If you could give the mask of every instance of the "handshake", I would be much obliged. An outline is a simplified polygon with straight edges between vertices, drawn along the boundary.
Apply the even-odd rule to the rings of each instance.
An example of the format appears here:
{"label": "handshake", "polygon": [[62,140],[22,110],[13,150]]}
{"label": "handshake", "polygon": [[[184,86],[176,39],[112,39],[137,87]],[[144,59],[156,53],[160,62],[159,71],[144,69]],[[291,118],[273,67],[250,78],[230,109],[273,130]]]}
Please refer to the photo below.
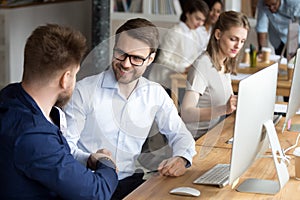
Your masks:
{"label": "handshake", "polygon": [[94,153],[90,154],[90,155],[87,161],[87,167],[92,170],[96,170],[98,167],[98,163],[101,163],[116,170],[117,173],[117,168],[115,162],[111,157],[111,152],[109,150],[105,149],[101,149]]}

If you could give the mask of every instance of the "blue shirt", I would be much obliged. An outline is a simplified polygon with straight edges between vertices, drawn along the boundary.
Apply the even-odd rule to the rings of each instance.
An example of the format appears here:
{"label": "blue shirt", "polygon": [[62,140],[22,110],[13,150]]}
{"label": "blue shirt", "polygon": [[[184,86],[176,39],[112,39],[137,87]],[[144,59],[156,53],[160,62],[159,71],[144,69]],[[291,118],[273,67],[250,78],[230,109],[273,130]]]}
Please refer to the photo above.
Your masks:
{"label": "blue shirt", "polygon": [[54,124],[48,121],[44,116],[41,110],[36,103],[23,89],[20,83],[16,83],[8,86],[0,92],[0,180],[1,184],[0,191],[0,199],[73,199],[109,199],[114,191],[118,182],[115,170],[102,164],[94,173],[74,159],[70,153],[70,149],[59,128],[59,111],[55,108],[52,109],[51,114]]}
{"label": "blue shirt", "polygon": [[[300,23],[300,7],[299,0],[281,0],[281,5],[276,13],[271,13],[267,6],[264,5],[263,0],[259,0],[258,5],[258,13],[256,29],[258,33],[269,33],[269,39],[274,48],[278,48],[281,42],[286,43],[287,39],[288,30],[288,26],[290,22],[294,22],[298,20],[298,23]],[[299,35],[299,44],[300,42],[300,33]],[[300,27],[299,30],[300,32]]]}

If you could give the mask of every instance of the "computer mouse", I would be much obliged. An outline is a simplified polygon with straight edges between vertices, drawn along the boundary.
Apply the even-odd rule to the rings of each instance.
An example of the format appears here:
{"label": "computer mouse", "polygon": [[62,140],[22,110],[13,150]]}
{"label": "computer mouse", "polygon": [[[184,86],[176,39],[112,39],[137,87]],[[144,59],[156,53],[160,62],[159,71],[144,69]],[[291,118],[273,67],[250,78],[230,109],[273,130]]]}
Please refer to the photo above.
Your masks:
{"label": "computer mouse", "polygon": [[176,188],[175,188],[171,190],[170,189],[170,194],[180,195],[189,196],[200,196],[200,191],[194,188],[190,187],[178,187]]}

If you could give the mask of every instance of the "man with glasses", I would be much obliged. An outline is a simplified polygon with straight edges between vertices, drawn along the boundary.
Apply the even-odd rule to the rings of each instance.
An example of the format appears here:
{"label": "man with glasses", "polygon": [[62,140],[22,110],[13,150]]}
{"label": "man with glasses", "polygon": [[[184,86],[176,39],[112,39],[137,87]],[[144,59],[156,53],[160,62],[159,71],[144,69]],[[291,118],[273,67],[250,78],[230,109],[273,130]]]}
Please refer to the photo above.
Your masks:
{"label": "man with glasses", "polygon": [[[275,50],[275,55],[280,55],[287,41],[288,27],[291,22],[296,22],[300,23],[300,7],[299,0],[259,0],[257,5],[258,9],[258,13],[256,29],[258,38],[259,51],[263,47],[268,46],[268,36],[271,43]],[[300,34],[299,36],[299,42],[300,40]]]}
{"label": "man with glasses", "polygon": [[161,86],[142,77],[146,69],[154,60],[158,44],[159,37],[157,28],[150,22],[144,19],[138,18],[129,20],[116,31],[116,34],[111,67],[107,70],[97,75],[85,78],[77,83],[73,96],[65,110],[67,116],[68,130],[65,135],[71,148],[72,153],[76,159],[88,166],[90,162],[90,155],[100,149],[108,149],[118,168],[119,184],[116,191],[111,199],[121,199],[128,194],[143,182],[143,173],[137,173],[135,164],[154,121],[156,122],[161,133],[165,135],[173,151],[172,157],[161,162],[157,169],[161,175],[168,176],[178,176],[183,175],[192,162],[192,158],[195,154],[195,143],[192,136],[183,123],[172,100]]}

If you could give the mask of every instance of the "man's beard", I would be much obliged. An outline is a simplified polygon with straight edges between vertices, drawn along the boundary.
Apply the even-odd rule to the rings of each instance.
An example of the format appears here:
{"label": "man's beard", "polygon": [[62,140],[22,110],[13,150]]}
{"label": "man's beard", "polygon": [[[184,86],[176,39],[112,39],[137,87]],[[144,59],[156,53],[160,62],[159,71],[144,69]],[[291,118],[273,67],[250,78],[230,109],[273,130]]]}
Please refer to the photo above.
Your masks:
{"label": "man's beard", "polygon": [[[116,80],[120,83],[124,84],[128,84],[136,80],[140,77],[135,71],[136,70],[129,70],[133,73],[130,76],[130,78],[124,78],[124,76],[123,76],[121,71],[123,70],[121,69],[124,69],[121,64],[117,63],[119,64],[115,64],[115,67],[114,65],[113,69],[115,76]],[[126,71],[125,69],[124,71]]]}
{"label": "man's beard", "polygon": [[72,95],[72,94],[68,92],[64,92],[66,93],[63,93],[59,95],[55,104],[55,106],[56,106],[62,109],[68,102],[70,99]]}

